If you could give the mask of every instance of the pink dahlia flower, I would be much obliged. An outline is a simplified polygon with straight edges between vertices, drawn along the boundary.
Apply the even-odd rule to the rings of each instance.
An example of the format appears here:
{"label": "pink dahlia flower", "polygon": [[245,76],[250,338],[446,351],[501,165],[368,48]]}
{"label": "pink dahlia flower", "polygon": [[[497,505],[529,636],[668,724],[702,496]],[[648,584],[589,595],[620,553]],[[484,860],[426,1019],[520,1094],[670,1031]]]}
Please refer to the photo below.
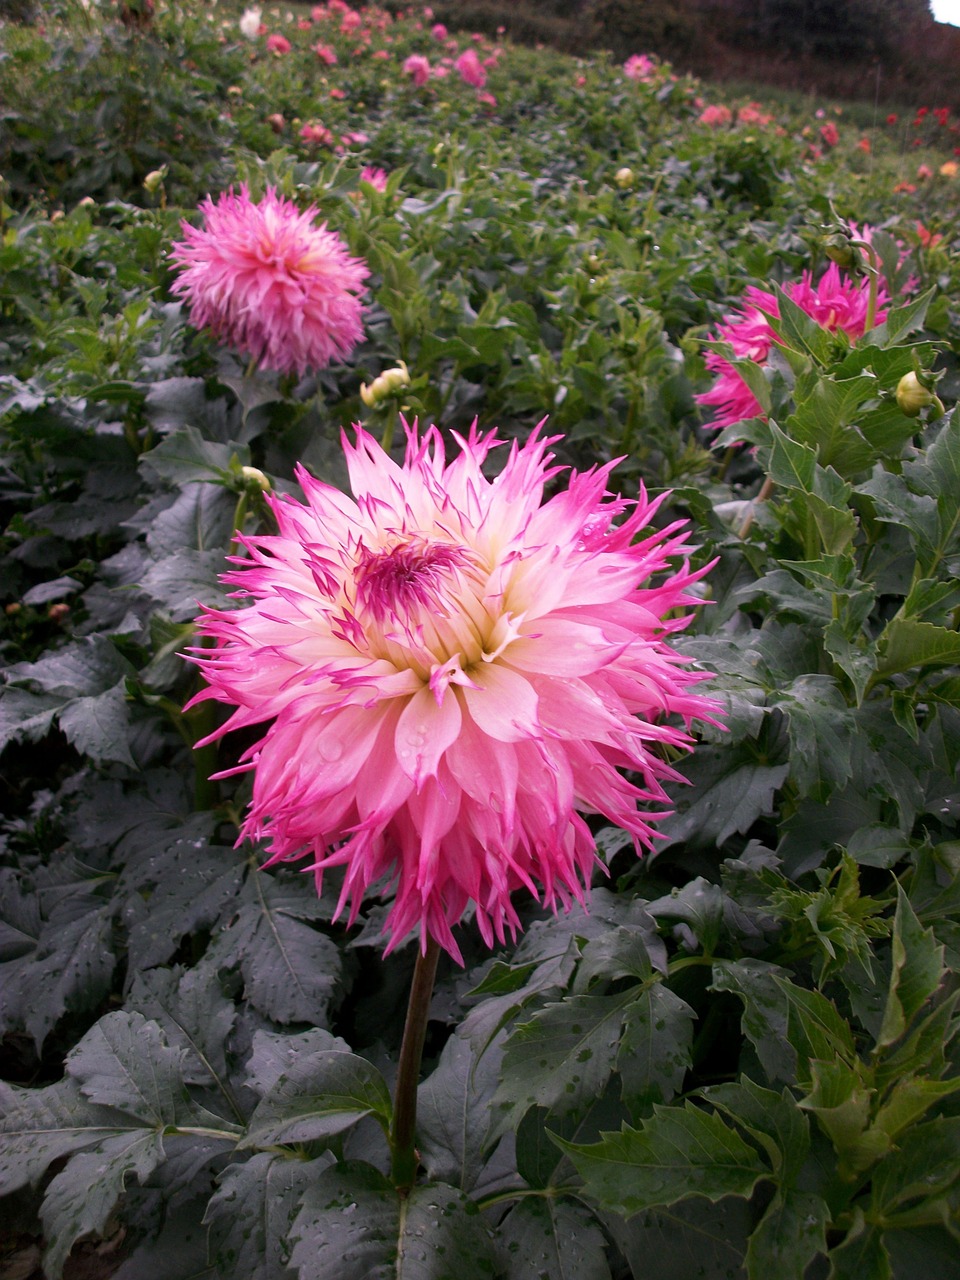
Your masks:
{"label": "pink dahlia flower", "polygon": [[633,54],[623,65],[623,71],[627,78],[643,81],[653,78],[657,71],[657,64],[646,54]]}
{"label": "pink dahlia flower", "polygon": [[431,67],[428,59],[422,55],[412,54],[404,62],[402,68],[403,72],[411,77],[416,87],[422,87],[431,77]]}
{"label": "pink dahlia flower", "polygon": [[435,426],[421,436],[408,426],[405,461],[398,466],[359,425],[355,444],[343,440],[354,499],[299,470],[306,502],[270,496],[280,532],[241,539],[246,553],[225,576],[246,604],[232,611],[206,610],[198,626],[217,646],[193,651],[209,685],[197,699],[215,699],[236,708],[214,737],[264,723],[267,731],[230,772],[253,771],[253,797],[242,838],[267,839],[271,862],[309,857],[319,890],[326,869],[345,868],[340,904],[352,922],[368,889],[392,876],[396,895],[385,924],[393,948],[416,927],[461,960],[452,929],[471,904],[487,945],[520,927],[510,893],[524,886],[550,907],[582,902],[596,859],[594,837],[579,811],[601,814],[630,833],[638,850],[650,844],[665,781],[676,777],[661,748],[689,748],[690,738],[667,717],[712,719],[717,706],[691,689],[700,680],[666,640],[690,620],[682,611],[698,602],[688,589],[704,574],[682,563],[655,586],[649,580],[689,550],[679,523],[650,528],[661,499],[629,502],[605,492],[612,464],[569,476],[567,488],[544,501],[544,487],[560,473],[538,428],[522,448],[512,445],[499,475],[490,481],[482,470],[498,438],[472,429],[449,464]]}
{"label": "pink dahlia flower", "polygon": [[723,127],[732,123],[733,117],[731,109],[722,105],[707,105],[701,114],[697,122],[712,128]]}
{"label": "pink dahlia flower", "polygon": [[388,179],[388,175],[386,171],[381,168],[370,166],[366,166],[361,171],[359,176],[360,180],[367,183],[377,191],[382,193],[386,190]]}
{"label": "pink dahlia flower", "polygon": [[252,201],[244,185],[236,195],[231,189],[215,202],[208,197],[200,206],[206,224],[201,229],[182,222],[185,240],[174,244],[169,257],[183,272],[172,288],[187,301],[192,325],[210,328],[215,336],[270,369],[285,373],[323,368],[335,359],[344,359],[363,336],[361,292],[369,271],[364,262],[351,256],[337,234],[314,224],[315,207],[303,211],[270,188],[258,204]]}
{"label": "pink dahlia flower", "polygon": [[268,50],[279,55],[283,55],[290,52],[292,47],[290,42],[287,38],[280,34],[272,34],[267,37],[266,46]]}
{"label": "pink dahlia flower", "polygon": [[467,50],[458,57],[455,63],[456,69],[465,83],[476,88],[483,88],[486,83],[487,77],[486,72],[473,48]]}
{"label": "pink dahlia flower", "polygon": [[[810,273],[805,271],[800,281],[787,284],[783,292],[821,327],[830,332],[843,331],[854,341],[864,334],[869,299],[869,280],[857,281],[842,277],[838,266],[832,262],[815,288]],[[778,340],[769,318],[779,319],[779,301],[775,295],[750,285],[744,294],[744,306],[723,318],[712,339],[729,344],[736,358],[765,363],[772,347]],[[720,429],[749,418],[762,416],[762,408],[734,367],[720,354],[710,351],[706,357],[706,367],[717,375],[713,388],[695,397],[699,403],[716,409],[710,427]],[[875,323],[882,323],[886,316],[887,291],[880,285]]]}

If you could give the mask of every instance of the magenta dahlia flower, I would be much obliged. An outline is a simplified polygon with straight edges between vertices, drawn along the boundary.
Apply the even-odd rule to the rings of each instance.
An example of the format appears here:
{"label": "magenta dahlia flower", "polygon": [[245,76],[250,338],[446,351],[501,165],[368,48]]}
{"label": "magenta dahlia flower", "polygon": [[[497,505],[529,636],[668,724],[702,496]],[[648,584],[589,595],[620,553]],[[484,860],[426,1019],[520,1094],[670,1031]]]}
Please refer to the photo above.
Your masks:
{"label": "magenta dahlia flower", "polygon": [[215,336],[266,367],[284,373],[321,369],[336,359],[344,359],[363,336],[361,295],[369,270],[362,260],[352,257],[337,234],[314,223],[315,207],[302,211],[272,188],[255,204],[244,185],[236,195],[231,189],[215,202],[208,197],[200,206],[205,222],[201,229],[182,222],[185,240],[174,244],[169,257],[182,272],[172,291],[186,299],[192,325],[209,328]]}
{"label": "magenta dahlia flower", "polygon": [[[811,273],[805,272],[800,281],[787,284],[784,288],[786,295],[821,327],[830,332],[844,331],[853,341],[863,336],[869,304],[869,279],[859,281],[843,277],[838,266],[832,262],[817,285],[813,286]],[[769,320],[779,318],[779,303],[776,294],[751,286],[745,292],[743,306],[725,317],[712,336],[713,341],[728,343],[737,359],[749,359],[759,364],[765,363],[773,346],[779,340]],[[750,418],[762,416],[762,408],[750,389],[727,359],[715,352],[709,352],[705,360],[707,368],[718,376],[710,390],[695,397],[698,403],[715,409],[710,427],[719,429]],[[887,292],[881,283],[878,295],[875,323],[882,323],[886,316]]]}
{"label": "magenta dahlia flower", "polygon": [[690,588],[706,571],[675,566],[657,586],[649,580],[689,550],[679,522],[655,531],[650,525],[662,499],[628,502],[605,492],[612,464],[570,475],[567,488],[544,502],[544,486],[560,474],[538,429],[522,448],[512,445],[499,476],[489,481],[482,469],[498,439],[473,428],[450,464],[435,426],[421,436],[413,425],[401,467],[358,425],[355,445],[343,440],[354,499],[299,470],[306,502],[270,497],[280,533],[241,539],[246,553],[224,577],[247,603],[233,611],[205,610],[198,627],[217,647],[193,650],[209,686],[196,699],[215,699],[236,708],[217,734],[267,723],[267,730],[232,772],[253,771],[253,797],[241,838],[266,839],[271,862],[308,857],[319,887],[328,867],[346,870],[338,913],[348,905],[352,922],[369,887],[392,876],[396,894],[386,922],[390,949],[417,926],[460,960],[452,929],[471,904],[487,945],[520,927],[510,894],[523,885],[550,907],[583,901],[596,858],[593,834],[579,811],[600,814],[630,833],[638,852],[651,841],[665,780],[678,777],[664,760],[662,747],[687,748],[692,740],[670,717],[712,719],[717,706],[691,689],[700,679],[665,639],[689,622]]}

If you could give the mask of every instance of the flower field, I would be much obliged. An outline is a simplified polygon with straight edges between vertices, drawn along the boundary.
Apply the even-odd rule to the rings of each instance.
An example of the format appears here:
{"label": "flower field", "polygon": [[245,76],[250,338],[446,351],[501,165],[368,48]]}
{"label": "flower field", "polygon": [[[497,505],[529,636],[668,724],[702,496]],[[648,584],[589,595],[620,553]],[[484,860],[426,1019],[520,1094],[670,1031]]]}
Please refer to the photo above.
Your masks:
{"label": "flower field", "polygon": [[0,1275],[11,1280],[366,1280],[688,1280],[956,1280],[960,1255],[960,230],[960,102],[883,105],[719,91],[639,49],[623,66],[446,29],[427,9],[235,8],[131,0],[115,8],[50,3],[30,22],[0,24],[0,778]]}

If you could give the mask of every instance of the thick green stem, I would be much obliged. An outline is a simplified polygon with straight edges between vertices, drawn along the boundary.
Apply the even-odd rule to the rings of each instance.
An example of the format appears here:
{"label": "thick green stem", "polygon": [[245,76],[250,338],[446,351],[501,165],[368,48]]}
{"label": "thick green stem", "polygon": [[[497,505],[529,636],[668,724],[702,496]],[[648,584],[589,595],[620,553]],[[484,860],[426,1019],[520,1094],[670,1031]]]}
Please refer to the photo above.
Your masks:
{"label": "thick green stem", "polygon": [[738,531],[738,538],[744,539],[752,525],[754,519],[756,506],[767,500],[774,488],[774,482],[771,476],[766,476],[758,494],[752,501]]}
{"label": "thick green stem", "polygon": [[417,1095],[422,1055],[440,949],[437,941],[429,937],[425,952],[418,952],[409,999],[407,1015],[401,1047],[395,1093],[393,1121],[390,1136],[393,1182],[401,1194],[407,1194],[414,1183],[418,1164],[415,1142]]}

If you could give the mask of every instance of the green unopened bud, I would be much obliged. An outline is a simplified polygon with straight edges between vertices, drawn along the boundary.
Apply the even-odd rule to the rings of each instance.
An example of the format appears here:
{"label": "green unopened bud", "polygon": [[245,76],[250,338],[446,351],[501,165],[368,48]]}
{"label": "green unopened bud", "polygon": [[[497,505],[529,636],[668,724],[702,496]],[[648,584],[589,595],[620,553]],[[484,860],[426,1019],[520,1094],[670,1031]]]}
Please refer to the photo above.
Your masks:
{"label": "green unopened bud", "polygon": [[838,232],[825,237],[823,245],[827,257],[842,268],[849,270],[861,264],[861,260],[848,236]]}
{"label": "green unopened bud", "polygon": [[363,403],[369,407],[375,407],[391,395],[410,384],[410,376],[405,362],[400,361],[400,365],[383,372],[369,385],[361,383],[360,396]]}
{"label": "green unopened bud", "polygon": [[619,188],[625,190],[631,188],[634,182],[634,173],[632,169],[628,167],[623,167],[618,170],[614,176],[614,181]]}
{"label": "green unopened bud", "polygon": [[147,174],[144,179],[142,184],[144,188],[148,193],[153,194],[157,192],[163,184],[168,172],[168,168],[165,164],[164,166]]}
{"label": "green unopened bud", "polygon": [[249,486],[255,486],[264,492],[270,492],[272,487],[270,479],[258,468],[246,465],[241,467],[241,475],[245,483]]}
{"label": "green unopened bud", "polygon": [[911,371],[901,378],[896,389],[896,399],[898,407],[905,416],[912,418],[917,417],[925,407],[932,406],[937,410],[934,416],[938,417],[943,415],[945,411],[941,401],[921,380],[915,372]]}

